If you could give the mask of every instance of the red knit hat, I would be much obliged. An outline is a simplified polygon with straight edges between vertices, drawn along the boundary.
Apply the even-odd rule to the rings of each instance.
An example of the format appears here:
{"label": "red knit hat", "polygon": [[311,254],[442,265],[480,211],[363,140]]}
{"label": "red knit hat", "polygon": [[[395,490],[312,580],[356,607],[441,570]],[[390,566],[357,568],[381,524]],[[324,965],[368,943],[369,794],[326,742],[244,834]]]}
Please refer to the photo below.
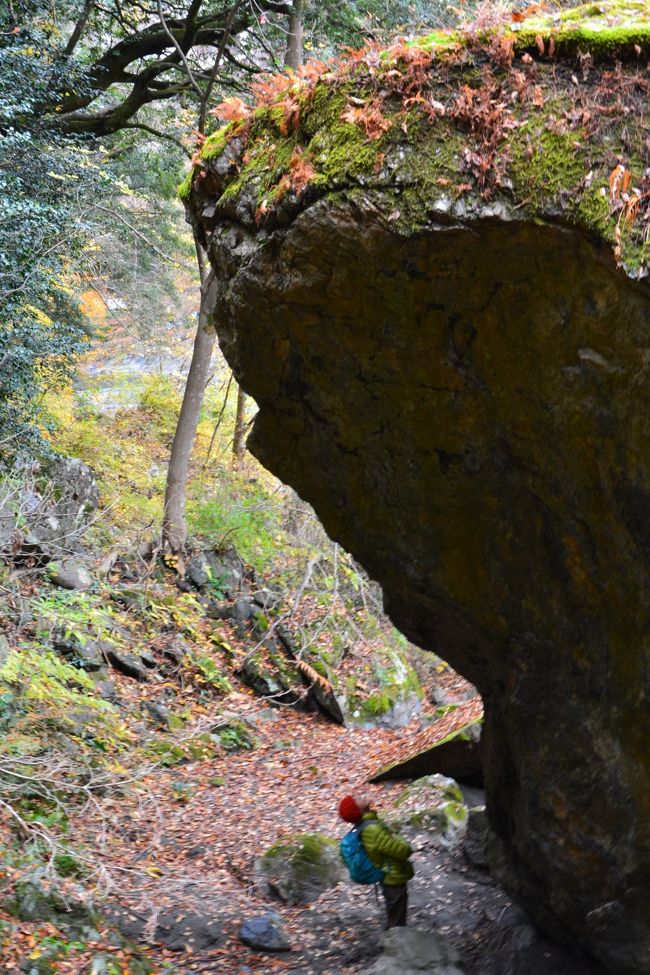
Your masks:
{"label": "red knit hat", "polygon": [[361,821],[364,812],[359,807],[353,796],[347,795],[339,802],[339,816],[345,821],[353,823],[357,823]]}

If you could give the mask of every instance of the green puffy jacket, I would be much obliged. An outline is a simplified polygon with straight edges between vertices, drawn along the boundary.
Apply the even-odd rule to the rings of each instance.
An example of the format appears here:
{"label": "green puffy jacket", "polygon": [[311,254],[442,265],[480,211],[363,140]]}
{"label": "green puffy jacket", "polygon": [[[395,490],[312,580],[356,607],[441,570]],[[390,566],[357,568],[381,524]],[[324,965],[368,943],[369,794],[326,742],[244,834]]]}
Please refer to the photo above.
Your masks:
{"label": "green puffy jacket", "polygon": [[384,883],[389,886],[396,886],[406,883],[413,877],[414,871],[409,859],[412,851],[408,842],[400,836],[393,833],[385,823],[379,819],[376,812],[370,811],[363,815],[362,821],[365,825],[361,833],[361,840],[364,848],[373,864],[385,871]]}

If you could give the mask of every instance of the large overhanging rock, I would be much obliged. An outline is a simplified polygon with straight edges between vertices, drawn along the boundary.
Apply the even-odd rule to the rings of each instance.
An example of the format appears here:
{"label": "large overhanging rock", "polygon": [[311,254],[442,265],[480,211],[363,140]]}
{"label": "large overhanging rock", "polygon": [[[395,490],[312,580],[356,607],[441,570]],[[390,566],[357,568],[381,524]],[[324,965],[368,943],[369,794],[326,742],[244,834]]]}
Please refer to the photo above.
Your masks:
{"label": "large overhanging rock", "polygon": [[231,101],[223,111],[240,117],[209,139],[183,191],[219,279],[217,318],[221,344],[239,380],[260,406],[248,447],[315,507],[328,530],[382,583],[392,620],[411,640],[440,654],[478,686],[485,700],[484,752],[493,868],[547,932],[582,945],[615,973],[650,974],[650,359],[648,71],[650,18],[646,2],[598,6],[474,35],[437,35],[424,45],[355,57],[333,69],[316,68],[301,83],[269,84],[253,116]]}

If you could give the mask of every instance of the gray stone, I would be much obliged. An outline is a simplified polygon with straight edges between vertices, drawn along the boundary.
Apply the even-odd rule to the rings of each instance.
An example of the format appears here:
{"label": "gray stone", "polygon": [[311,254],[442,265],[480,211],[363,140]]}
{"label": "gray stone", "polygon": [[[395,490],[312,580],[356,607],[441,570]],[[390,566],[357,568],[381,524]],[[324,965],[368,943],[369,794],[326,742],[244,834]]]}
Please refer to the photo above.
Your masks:
{"label": "gray stone", "polygon": [[211,576],[211,571],[209,563],[204,555],[192,557],[188,563],[185,574],[186,579],[196,588],[200,590],[205,587],[209,583]]}
{"label": "gray stone", "polygon": [[396,801],[394,809],[386,814],[387,821],[399,831],[408,826],[416,827],[430,834],[436,844],[450,850],[456,848],[464,837],[467,820],[467,811],[460,788],[454,780],[438,774],[434,774],[416,780],[408,786]]}
{"label": "gray stone", "polygon": [[84,590],[89,589],[94,585],[94,580],[92,575],[85,566],[79,563],[71,561],[65,562],[50,562],[47,569],[47,574],[50,581],[54,584],[60,587],[72,590]]}
{"label": "gray stone", "polygon": [[170,709],[159,703],[150,701],[144,701],[144,707],[148,712],[156,725],[161,728],[168,730],[171,726],[172,718],[172,713]]}
{"label": "gray stone", "polygon": [[255,949],[274,952],[290,950],[291,945],[286,927],[280,916],[274,912],[268,912],[263,915],[248,919],[243,923],[239,931],[239,938],[245,944]]}
{"label": "gray stone", "polygon": [[142,664],[139,657],[132,653],[119,651],[114,648],[110,648],[105,651],[106,658],[112,667],[127,676],[142,682],[149,680],[150,673]]}
{"label": "gray stone", "polygon": [[106,701],[112,702],[116,701],[118,696],[115,682],[107,679],[98,682],[95,686],[97,694]]}
{"label": "gray stone", "polygon": [[442,935],[436,932],[419,930],[415,928],[402,927],[389,929],[385,932],[382,946],[384,951],[377,961],[364,975],[428,975],[462,975],[463,971],[458,954]]}
{"label": "gray stone", "polygon": [[178,637],[167,647],[164,648],[161,652],[163,657],[175,665],[179,665],[182,661],[190,649],[188,644],[183,637]]}
{"label": "gray stone", "polygon": [[212,600],[210,600],[206,608],[206,614],[209,618],[219,620],[230,619],[232,610],[231,604],[227,602]]}
{"label": "gray stone", "polygon": [[348,875],[341,859],[338,842],[320,834],[297,834],[284,837],[268,848],[255,864],[255,874],[259,884],[270,893],[291,904],[305,904],[317,899],[324,891],[347,879]]}
{"label": "gray stone", "polygon": [[46,882],[39,871],[17,882],[13,892],[2,901],[4,907],[13,915],[23,921],[45,921],[63,925],[67,929],[81,934],[88,926],[96,926],[98,916],[80,901],[65,897],[56,889]]}
{"label": "gray stone", "polygon": [[252,600],[248,597],[240,597],[235,602],[232,608],[232,618],[234,621],[239,623],[246,622],[253,617],[254,611]]}

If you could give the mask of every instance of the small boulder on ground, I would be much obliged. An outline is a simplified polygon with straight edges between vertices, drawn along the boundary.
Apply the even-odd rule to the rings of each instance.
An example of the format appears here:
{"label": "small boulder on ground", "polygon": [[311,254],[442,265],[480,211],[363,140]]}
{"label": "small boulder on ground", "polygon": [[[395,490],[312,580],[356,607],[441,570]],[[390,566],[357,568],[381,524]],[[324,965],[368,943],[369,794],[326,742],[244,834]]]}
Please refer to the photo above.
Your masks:
{"label": "small boulder on ground", "polygon": [[112,667],[124,675],[143,682],[149,680],[149,673],[146,667],[142,663],[139,657],[131,653],[119,651],[113,648],[105,649],[105,657]]}
{"label": "small boulder on ground", "polygon": [[298,834],[280,839],[275,843],[256,861],[255,870],[259,883],[272,894],[291,904],[304,904],[315,900],[325,891],[347,878],[347,873],[340,856],[338,842],[320,834]]}
{"label": "small boulder on ground", "polygon": [[290,942],[286,928],[280,916],[274,912],[268,912],[263,915],[247,919],[242,925],[239,931],[239,937],[242,942],[252,948],[265,951],[290,951]]}
{"label": "small boulder on ground", "polygon": [[372,967],[366,971],[363,975],[431,975],[463,975],[459,956],[453,947],[438,932],[424,931],[407,927],[390,928],[383,936],[383,953]]}
{"label": "small boulder on ground", "polygon": [[387,814],[387,821],[399,830],[409,826],[417,827],[433,835],[436,844],[450,850],[455,848],[461,841],[465,833],[468,813],[460,787],[454,780],[441,775],[436,774],[417,779],[405,789],[395,802],[395,809]]}
{"label": "small boulder on ground", "polygon": [[62,588],[73,590],[86,590],[92,588],[94,581],[93,576],[85,566],[78,562],[73,561],[61,562],[56,561],[48,563],[47,572],[47,576],[52,583]]}

